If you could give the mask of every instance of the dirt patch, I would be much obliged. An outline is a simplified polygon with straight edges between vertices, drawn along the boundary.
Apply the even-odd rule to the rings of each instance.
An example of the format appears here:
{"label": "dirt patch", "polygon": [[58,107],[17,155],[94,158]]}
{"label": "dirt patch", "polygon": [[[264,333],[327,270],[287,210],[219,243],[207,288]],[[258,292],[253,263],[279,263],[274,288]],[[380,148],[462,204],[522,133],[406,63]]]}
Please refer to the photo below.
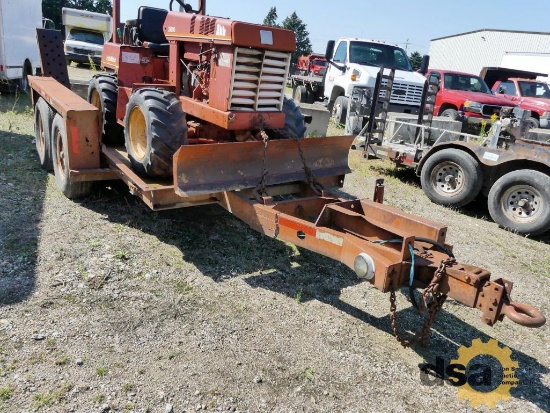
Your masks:
{"label": "dirt patch", "polygon": [[[492,328],[480,323],[479,313],[449,300],[434,325],[429,348],[403,349],[393,336],[388,318],[389,298],[357,279],[348,269],[329,259],[259,235],[219,207],[211,206],[152,213],[119,182],[97,185],[92,196],[81,202],[70,202],[57,190],[53,177],[40,170],[34,150],[32,117],[28,100],[15,103],[1,94],[0,143],[0,411],[102,412],[233,411],[267,412],[462,411],[472,408],[467,400],[458,400],[456,387],[422,375],[418,365],[456,359],[458,347],[471,345],[473,339],[495,339],[512,350],[511,359],[519,361],[519,386],[511,391],[512,397],[497,404],[502,411],[550,411],[548,326],[530,330],[505,321]],[[481,266],[514,282],[514,298],[535,305],[550,315],[550,249],[547,236],[535,240],[504,231],[491,221],[482,201],[459,212],[429,203],[412,173],[395,169],[391,164],[364,160],[359,151],[350,152],[351,173],[342,191],[350,195],[371,198],[376,177],[385,177],[387,204],[448,225],[448,239],[460,261]],[[403,328],[415,330],[421,320],[403,293],[398,295],[398,315]]]}

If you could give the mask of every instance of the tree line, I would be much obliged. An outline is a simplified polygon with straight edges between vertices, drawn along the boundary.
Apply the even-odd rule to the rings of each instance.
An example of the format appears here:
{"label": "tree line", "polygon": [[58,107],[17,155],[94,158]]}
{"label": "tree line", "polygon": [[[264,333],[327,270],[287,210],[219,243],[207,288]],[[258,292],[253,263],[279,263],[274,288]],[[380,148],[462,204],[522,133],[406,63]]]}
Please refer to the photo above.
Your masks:
{"label": "tree line", "polygon": [[[278,21],[278,16],[276,7],[271,7],[262,23],[267,26],[284,28],[294,31],[296,38],[296,51],[292,54],[291,63],[295,64],[299,56],[312,54],[312,47],[307,26],[301,18],[294,12],[288,16],[280,23]],[[111,0],[43,0],[43,17],[52,20],[58,29],[62,27],[62,16],[61,11],[63,7],[85,10],[112,15],[112,7]],[[417,70],[420,66],[422,58],[419,52],[413,52],[410,56],[413,70]]]}

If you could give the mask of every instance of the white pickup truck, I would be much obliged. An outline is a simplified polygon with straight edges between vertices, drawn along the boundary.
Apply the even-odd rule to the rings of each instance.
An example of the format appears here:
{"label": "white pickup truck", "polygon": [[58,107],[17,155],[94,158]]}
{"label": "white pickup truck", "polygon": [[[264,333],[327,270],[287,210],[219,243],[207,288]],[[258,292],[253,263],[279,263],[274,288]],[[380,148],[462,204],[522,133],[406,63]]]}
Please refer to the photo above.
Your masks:
{"label": "white pickup truck", "polygon": [[413,71],[410,61],[405,51],[397,46],[378,41],[353,38],[341,38],[336,41],[332,40],[327,43],[326,57],[329,62],[324,81],[324,95],[328,100],[328,108],[332,113],[332,117],[335,121],[344,124],[346,119],[348,103],[348,99],[355,85],[374,89],[378,72],[383,65],[386,69],[396,68],[395,76],[388,110],[392,112],[408,113],[417,114],[420,108],[425,78],[422,74]]}
{"label": "white pickup truck", "polygon": [[36,28],[42,28],[42,2],[34,0],[0,0],[0,87],[12,90],[16,87],[24,91],[30,90],[27,76],[36,74],[36,69],[41,66],[36,39]]}

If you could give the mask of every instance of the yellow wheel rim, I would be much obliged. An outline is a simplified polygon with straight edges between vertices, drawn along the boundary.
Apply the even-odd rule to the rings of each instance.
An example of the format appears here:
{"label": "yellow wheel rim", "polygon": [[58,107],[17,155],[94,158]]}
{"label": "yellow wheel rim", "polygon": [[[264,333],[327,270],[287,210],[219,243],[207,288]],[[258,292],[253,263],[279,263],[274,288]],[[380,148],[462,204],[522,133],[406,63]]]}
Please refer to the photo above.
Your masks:
{"label": "yellow wheel rim", "polygon": [[129,124],[129,138],[130,144],[134,157],[137,161],[142,161],[147,152],[147,141],[146,122],[145,117],[142,112],[138,107],[133,107],[130,113]]}

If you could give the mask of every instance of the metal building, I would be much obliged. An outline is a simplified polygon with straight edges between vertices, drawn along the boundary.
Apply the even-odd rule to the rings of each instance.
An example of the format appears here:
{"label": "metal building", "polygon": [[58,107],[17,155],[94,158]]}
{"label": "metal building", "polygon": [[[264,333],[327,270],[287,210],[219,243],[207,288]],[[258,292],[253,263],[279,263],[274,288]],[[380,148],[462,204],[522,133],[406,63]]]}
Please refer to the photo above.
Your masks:
{"label": "metal building", "polygon": [[[502,67],[502,63],[508,61],[505,56],[515,55],[520,64],[523,56],[536,56],[550,63],[550,32],[531,32],[504,30],[482,29],[480,30],[433,39],[430,43],[430,68],[453,70],[479,74],[483,67]],[[519,69],[537,71],[523,58],[525,67],[512,67]],[[543,73],[550,73],[550,64],[548,70]]]}

